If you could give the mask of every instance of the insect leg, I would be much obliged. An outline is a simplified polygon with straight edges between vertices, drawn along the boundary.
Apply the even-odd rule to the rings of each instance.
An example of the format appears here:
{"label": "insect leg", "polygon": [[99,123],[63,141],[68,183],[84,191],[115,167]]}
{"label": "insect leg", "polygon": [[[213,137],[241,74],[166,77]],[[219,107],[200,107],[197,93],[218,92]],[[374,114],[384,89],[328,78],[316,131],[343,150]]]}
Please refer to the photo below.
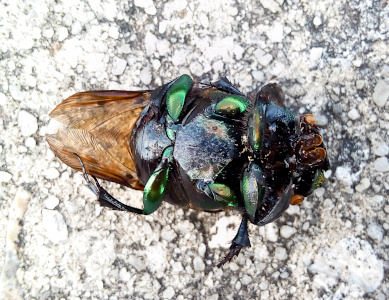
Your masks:
{"label": "insect leg", "polygon": [[170,166],[173,159],[173,146],[169,146],[164,150],[161,161],[153,173],[148,180],[145,186],[143,196],[143,200],[144,208],[143,213],[147,215],[155,211],[160,205],[163,199],[166,190],[168,179]]}
{"label": "insect leg", "polygon": [[229,253],[226,256],[217,266],[219,268],[227,262],[230,262],[234,256],[238,256],[240,252],[241,249],[245,247],[251,247],[251,245],[248,234],[247,221],[247,217],[244,216],[241,223],[237,233],[231,244]]}
{"label": "insect leg", "polygon": [[167,124],[166,125],[167,129],[166,132],[168,137],[173,141],[175,140],[176,131],[182,126],[178,124],[178,121],[181,116],[181,113],[184,106],[185,101],[187,94],[192,87],[193,83],[192,79],[187,75],[182,75],[173,82],[169,88],[166,93],[166,105],[168,112],[166,119]]}
{"label": "insect leg", "polygon": [[240,95],[243,96],[243,94],[234,86],[232,84],[226,77],[221,77],[218,81],[210,83],[210,84],[205,83],[201,83],[204,85],[214,87],[221,91],[236,95]]}
{"label": "insect leg", "polygon": [[95,177],[93,177],[96,183],[96,186],[90,181],[85,169],[85,167],[81,159],[78,155],[74,153],[76,155],[80,162],[82,168],[83,176],[89,188],[94,194],[98,196],[99,191],[99,187],[100,187]]}
{"label": "insect leg", "polygon": [[259,165],[255,164],[254,162],[250,162],[248,166],[245,168],[241,182],[241,191],[243,198],[246,212],[247,216],[252,223],[255,222],[257,208],[260,204],[264,198],[265,194],[265,186],[266,186],[264,173],[263,172]]}
{"label": "insect leg", "polygon": [[126,205],[116,199],[108,193],[105,189],[101,187],[96,177],[92,176],[95,182],[95,185],[90,181],[85,169],[85,167],[80,157],[76,154],[75,154],[78,158],[80,162],[82,168],[83,174],[83,176],[87,183],[87,185],[92,192],[98,197],[98,200],[101,206],[108,207],[112,209],[131,212],[138,214],[144,214],[143,210]]}
{"label": "insect leg", "polygon": [[215,201],[221,202],[227,206],[237,207],[238,206],[238,202],[237,198],[235,194],[230,188],[230,187],[225,184],[210,182],[210,183],[202,181],[203,180],[198,180],[196,183],[196,187],[201,191],[202,191],[209,197]]}
{"label": "insect leg", "polygon": [[244,112],[247,108],[249,104],[248,100],[242,96],[238,95],[230,95],[225,97],[218,102],[211,105],[205,109],[205,114],[207,117],[218,118],[224,118],[225,120],[229,119],[233,120],[236,116]]}

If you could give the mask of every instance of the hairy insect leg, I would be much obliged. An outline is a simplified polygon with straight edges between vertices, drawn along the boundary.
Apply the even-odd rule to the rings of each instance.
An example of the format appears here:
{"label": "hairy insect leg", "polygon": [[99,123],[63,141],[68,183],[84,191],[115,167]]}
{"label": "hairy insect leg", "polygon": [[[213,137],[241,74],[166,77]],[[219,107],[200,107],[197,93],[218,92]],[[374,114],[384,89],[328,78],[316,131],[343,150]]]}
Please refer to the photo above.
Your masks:
{"label": "hairy insect leg", "polygon": [[226,77],[221,77],[218,81],[210,83],[200,83],[207,86],[209,86],[214,87],[221,91],[226,92],[232,94],[244,96],[243,95]]}
{"label": "hairy insect leg", "polygon": [[251,245],[248,234],[247,219],[248,218],[244,216],[241,223],[237,233],[231,244],[229,253],[226,256],[217,266],[219,268],[225,264],[226,262],[230,262],[234,256],[238,256],[240,252],[241,249],[245,247],[251,247]]}
{"label": "hairy insect leg", "polygon": [[95,185],[90,181],[87,173],[86,172],[85,167],[80,157],[76,154],[75,154],[78,158],[80,162],[82,168],[83,176],[86,182],[89,189],[96,195],[101,206],[108,207],[115,210],[125,211],[132,212],[138,214],[144,214],[143,210],[126,205],[116,199],[111,195],[103,188],[100,185],[96,177],[92,176],[95,182]]}

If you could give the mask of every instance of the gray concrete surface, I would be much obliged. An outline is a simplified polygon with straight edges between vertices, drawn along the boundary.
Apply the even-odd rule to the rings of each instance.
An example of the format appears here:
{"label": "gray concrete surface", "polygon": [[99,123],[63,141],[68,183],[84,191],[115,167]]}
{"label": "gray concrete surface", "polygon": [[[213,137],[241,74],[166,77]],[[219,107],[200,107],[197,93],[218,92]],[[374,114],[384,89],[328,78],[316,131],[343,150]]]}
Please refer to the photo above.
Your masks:
{"label": "gray concrete surface", "polygon": [[[387,1],[306,0],[214,1],[92,0],[44,1],[0,0],[0,248],[1,284],[0,299],[334,299],[389,299],[388,267],[389,191],[389,100],[389,10]],[[147,217],[110,211],[99,206],[80,175],[55,158],[45,142],[45,134],[55,132],[59,125],[48,117],[48,113],[67,96],[84,90],[154,88],[186,72],[202,82],[226,76],[245,93],[254,92],[266,82],[278,82],[283,88],[295,113],[313,112],[322,128],[332,166],[328,181],[300,206],[291,208],[276,222],[261,228],[250,224],[252,246],[222,270],[214,266],[225,254],[239,224],[239,215],[234,212],[211,214],[184,210],[165,204],[155,213]],[[107,183],[106,187],[117,197],[140,207],[142,194]]]}

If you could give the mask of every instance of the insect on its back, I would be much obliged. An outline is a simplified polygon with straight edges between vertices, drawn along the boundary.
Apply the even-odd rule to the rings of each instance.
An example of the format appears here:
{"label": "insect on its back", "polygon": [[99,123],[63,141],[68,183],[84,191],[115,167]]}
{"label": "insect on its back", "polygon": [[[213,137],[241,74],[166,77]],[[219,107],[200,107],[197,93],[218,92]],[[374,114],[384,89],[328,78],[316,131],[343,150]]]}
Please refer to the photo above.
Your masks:
{"label": "insect on its back", "polygon": [[[141,214],[149,214],[155,211],[164,200],[176,205],[207,211],[217,211],[231,208],[242,212],[242,222],[226,257],[219,263],[219,267],[240,253],[241,248],[250,246],[247,227],[247,221],[257,225],[264,225],[275,220],[290,205],[299,203],[324,181],[323,171],[327,170],[329,165],[324,145],[312,115],[303,115],[296,121],[293,114],[284,104],[284,96],[278,84],[270,84],[261,88],[255,99],[247,98],[225,78],[208,85],[195,84],[188,75],[184,75],[153,91],[131,92],[122,91],[92,92],[79,93],[67,99],[52,112],[51,116],[71,127],[47,137],[50,147],[61,160],[73,168],[83,171],[89,187],[97,196],[100,203],[111,208]],[[96,177],[140,189],[144,186],[143,209],[128,206],[118,201],[99,185]],[[86,174],[93,175],[95,185],[90,182]]]}

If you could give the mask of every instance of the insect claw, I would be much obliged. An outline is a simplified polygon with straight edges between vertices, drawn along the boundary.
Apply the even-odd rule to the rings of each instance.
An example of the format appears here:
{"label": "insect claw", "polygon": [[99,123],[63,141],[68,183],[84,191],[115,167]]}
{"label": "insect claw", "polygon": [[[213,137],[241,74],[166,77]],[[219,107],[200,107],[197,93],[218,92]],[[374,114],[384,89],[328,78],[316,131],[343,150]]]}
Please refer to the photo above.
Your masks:
{"label": "insect claw", "polygon": [[199,82],[200,85],[209,86],[207,87],[212,87],[212,83],[208,82],[210,83],[203,82]]}
{"label": "insect claw", "polygon": [[247,217],[244,216],[242,220],[237,233],[231,244],[229,252],[223,260],[217,265],[218,267],[219,268],[227,262],[230,262],[234,256],[238,256],[240,252],[241,249],[245,247],[251,247],[251,245],[248,234],[247,223]]}
{"label": "insect claw", "polygon": [[98,197],[99,197],[100,191],[100,186],[95,176],[92,176],[96,184],[96,186],[91,182],[86,172],[85,167],[80,157],[75,153],[74,153],[77,157],[80,162],[83,174],[83,176],[86,182],[89,189]]}
{"label": "insect claw", "polygon": [[98,189],[102,188],[101,187],[96,177],[94,176],[91,177],[93,178]]}
{"label": "insect claw", "polygon": [[234,242],[233,242],[230,248],[230,250],[228,254],[225,257],[220,263],[218,263],[217,267],[219,268],[225,264],[226,263],[231,261],[234,256],[238,256],[240,252],[240,251],[244,246],[237,244]]}

